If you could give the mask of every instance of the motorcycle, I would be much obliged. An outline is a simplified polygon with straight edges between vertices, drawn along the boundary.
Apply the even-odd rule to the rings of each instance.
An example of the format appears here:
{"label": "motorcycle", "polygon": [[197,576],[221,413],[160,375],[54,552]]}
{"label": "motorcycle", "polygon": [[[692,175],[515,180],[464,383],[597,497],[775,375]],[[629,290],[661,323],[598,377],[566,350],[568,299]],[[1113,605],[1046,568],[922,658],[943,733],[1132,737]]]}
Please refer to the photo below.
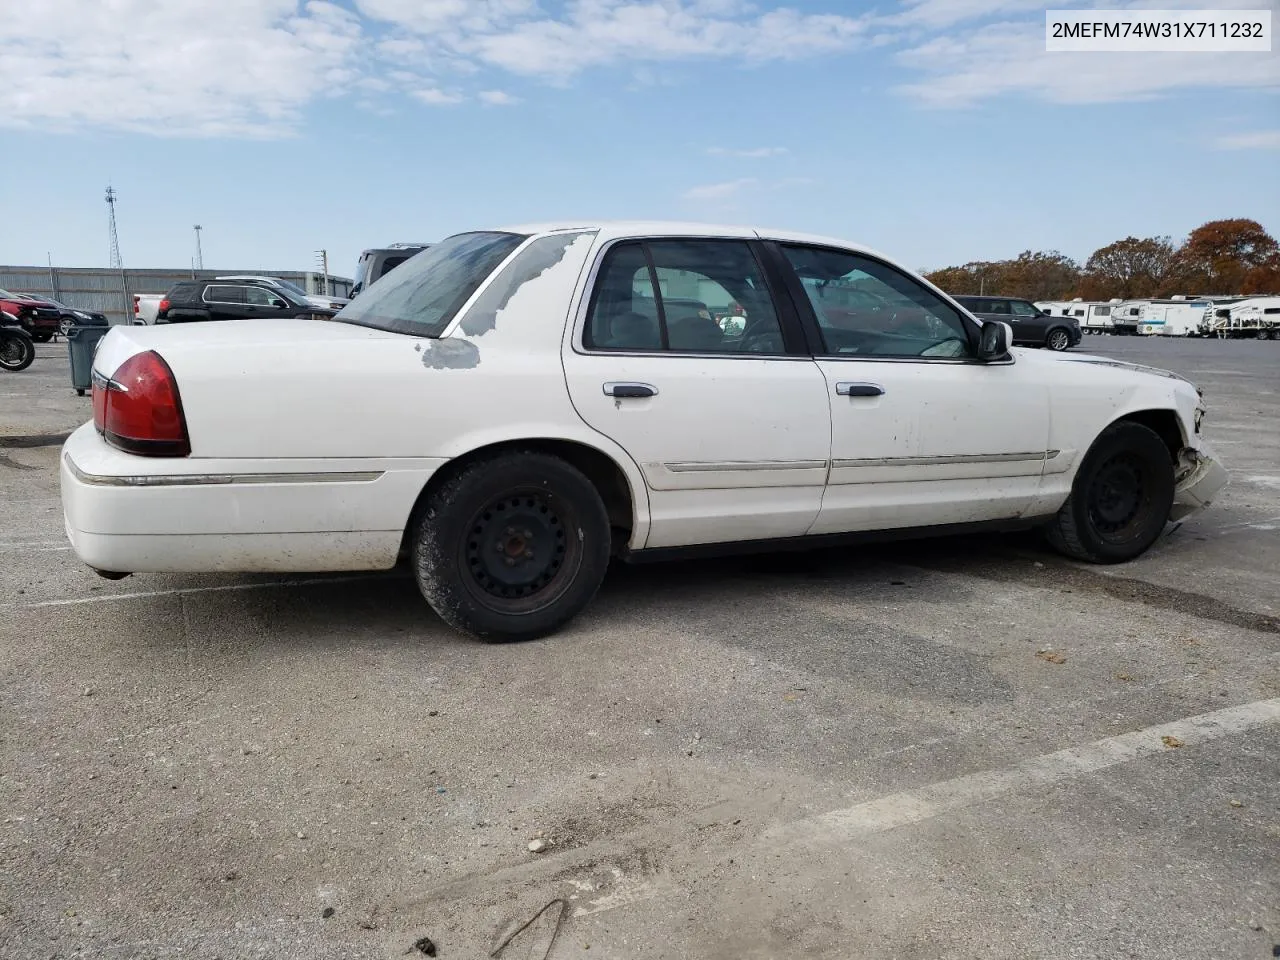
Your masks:
{"label": "motorcycle", "polygon": [[35,357],[35,347],[32,337],[21,325],[17,317],[5,311],[0,311],[0,368],[13,371],[20,371],[30,366]]}

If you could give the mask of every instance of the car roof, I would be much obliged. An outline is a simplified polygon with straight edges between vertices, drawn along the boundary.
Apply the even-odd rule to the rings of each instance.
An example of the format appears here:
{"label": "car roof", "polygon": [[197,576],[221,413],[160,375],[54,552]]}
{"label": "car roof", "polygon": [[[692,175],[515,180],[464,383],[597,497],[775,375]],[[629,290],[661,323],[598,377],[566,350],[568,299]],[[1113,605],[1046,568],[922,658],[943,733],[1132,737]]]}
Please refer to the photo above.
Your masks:
{"label": "car roof", "polygon": [[676,221],[614,220],[597,220],[583,219],[507,225],[496,229],[500,232],[535,234],[578,231],[598,231],[604,240],[662,236],[713,237],[774,240],[788,242],[798,242],[837,247],[884,257],[870,247],[839,238],[804,232],[755,226]]}
{"label": "car roof", "polygon": [[[1008,301],[1031,302],[1029,298],[999,295],[987,295],[983,294],[975,295],[969,294],[967,295],[956,295],[955,299],[961,300],[966,299],[1004,300]],[[1045,303],[1051,301],[1041,301]]]}

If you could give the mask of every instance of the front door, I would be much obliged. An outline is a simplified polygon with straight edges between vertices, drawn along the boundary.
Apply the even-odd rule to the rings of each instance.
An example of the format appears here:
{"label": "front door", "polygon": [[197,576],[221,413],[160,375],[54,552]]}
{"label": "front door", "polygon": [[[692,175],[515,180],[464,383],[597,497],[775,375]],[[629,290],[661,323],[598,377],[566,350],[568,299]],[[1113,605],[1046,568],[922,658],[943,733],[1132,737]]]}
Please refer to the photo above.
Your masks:
{"label": "front door", "polygon": [[1030,343],[1044,343],[1052,318],[1040,311],[1030,302],[1014,300],[1009,302],[1011,315],[1008,319],[1014,321],[1011,325],[1019,335],[1017,339]]}
{"label": "front door", "polygon": [[1011,519],[1019,516],[1035,502],[1048,453],[1049,387],[1016,360],[987,364],[975,360],[976,328],[940,296],[896,268],[874,258],[837,249],[781,243],[779,265],[816,343],[832,410],[831,472],[814,534]]}
{"label": "front door", "polygon": [[661,547],[804,535],[818,516],[826,477],[830,430],[826,380],[804,347],[793,314],[780,310],[764,278],[754,243],[738,239],[655,238],[617,242],[604,251],[584,321],[564,353],[567,384],[577,412],[589,425],[621,445],[639,465],[649,489],[651,527],[646,547]]}

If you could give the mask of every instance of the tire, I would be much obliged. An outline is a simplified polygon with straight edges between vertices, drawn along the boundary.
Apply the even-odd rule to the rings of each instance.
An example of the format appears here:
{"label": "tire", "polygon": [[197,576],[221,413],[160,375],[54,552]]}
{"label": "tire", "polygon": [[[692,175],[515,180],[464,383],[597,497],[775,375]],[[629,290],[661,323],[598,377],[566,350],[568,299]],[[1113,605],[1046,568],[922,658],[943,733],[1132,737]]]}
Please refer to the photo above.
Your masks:
{"label": "tire", "polygon": [[85,396],[86,392],[85,389],[80,388],[76,388],[77,396],[81,397]]}
{"label": "tire", "polygon": [[33,342],[28,334],[14,330],[0,333],[0,368],[15,372],[23,370],[30,366],[36,356]]}
{"label": "tire", "polygon": [[1067,350],[1071,345],[1071,338],[1069,332],[1064,328],[1056,327],[1049,330],[1045,339],[1045,346],[1052,351],[1059,352]]}
{"label": "tire", "polygon": [[413,529],[413,567],[422,594],[434,611],[448,624],[487,642],[528,640],[553,633],[586,608],[604,577],[611,551],[609,518],[598,491],[580,471],[561,459],[537,452],[510,452],[469,463],[429,495]]}
{"label": "tire", "polygon": [[1263,328],[1265,329],[1259,329],[1257,335],[1257,339],[1262,340],[1269,340],[1272,336],[1271,330]]}
{"label": "tire", "polygon": [[1168,522],[1175,488],[1173,460],[1163,440],[1151,429],[1128,420],[1107,426],[1088,451],[1076,475],[1069,498],[1046,529],[1049,541],[1058,551],[1074,559],[1100,564],[1123,563],[1140,556],[1155,542]]}

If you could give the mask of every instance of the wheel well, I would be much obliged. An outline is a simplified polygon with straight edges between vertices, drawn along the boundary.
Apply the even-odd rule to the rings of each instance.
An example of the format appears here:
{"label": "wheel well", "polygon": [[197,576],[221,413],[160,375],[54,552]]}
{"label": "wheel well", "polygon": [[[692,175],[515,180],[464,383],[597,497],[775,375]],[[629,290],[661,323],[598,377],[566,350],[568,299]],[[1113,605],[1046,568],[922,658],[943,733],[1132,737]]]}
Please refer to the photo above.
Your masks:
{"label": "wheel well", "polygon": [[1171,460],[1176,463],[1185,444],[1179,420],[1174,411],[1160,409],[1133,412],[1125,415],[1118,422],[1128,421],[1137,423],[1147,427],[1157,434],[1164,442],[1170,453]]}
{"label": "wheel well", "polygon": [[633,500],[630,486],[623,471],[610,456],[597,449],[578,442],[560,439],[523,439],[496,443],[478,448],[451,460],[433,474],[415,502],[402,538],[401,554],[405,556],[411,545],[411,535],[420,514],[432,492],[458,471],[477,460],[509,452],[538,452],[557,457],[569,463],[584,474],[597,490],[605,506],[616,545],[624,544],[629,540],[634,522]]}

